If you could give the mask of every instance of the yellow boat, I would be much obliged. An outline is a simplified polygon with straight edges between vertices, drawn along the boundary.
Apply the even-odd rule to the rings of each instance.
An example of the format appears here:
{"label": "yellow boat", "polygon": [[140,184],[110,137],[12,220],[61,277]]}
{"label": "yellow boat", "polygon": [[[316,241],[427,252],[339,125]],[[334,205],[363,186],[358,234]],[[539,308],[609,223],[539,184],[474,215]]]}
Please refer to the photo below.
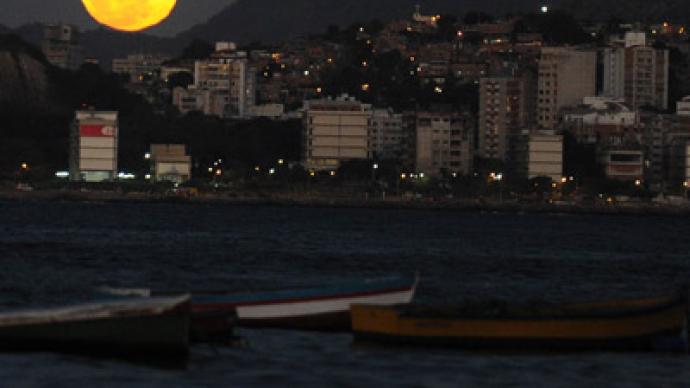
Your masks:
{"label": "yellow boat", "polygon": [[472,350],[496,349],[515,350],[625,350],[648,351],[654,350],[687,351],[687,300],[683,297],[662,297],[641,299],[597,302],[545,307],[477,306],[473,308],[447,309],[421,308],[406,306],[391,307],[356,305],[351,306],[352,327],[357,340],[414,345],[449,346]]}

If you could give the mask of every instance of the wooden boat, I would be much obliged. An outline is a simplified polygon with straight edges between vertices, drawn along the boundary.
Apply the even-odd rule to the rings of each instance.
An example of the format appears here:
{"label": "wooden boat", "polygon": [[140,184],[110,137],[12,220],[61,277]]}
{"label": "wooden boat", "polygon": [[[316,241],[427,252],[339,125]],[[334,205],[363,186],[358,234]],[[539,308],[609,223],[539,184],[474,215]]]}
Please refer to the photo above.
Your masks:
{"label": "wooden boat", "polygon": [[190,324],[190,296],[167,298],[149,298],[112,301],[38,310],[0,313],[0,351],[52,351],[110,356],[134,357],[155,355],[168,358],[185,356],[188,351]]}
{"label": "wooden boat", "polygon": [[363,303],[375,305],[393,305],[410,303],[415,293],[417,282],[417,277],[391,277],[388,278],[365,280],[339,284],[317,288],[272,292],[241,294],[212,294],[192,295],[192,309],[196,312],[226,310],[231,309],[236,310],[240,326],[329,331],[341,331],[350,330],[350,304]]}
{"label": "wooden boat", "polygon": [[687,351],[687,324],[688,310],[686,297],[664,297],[657,298],[616,301],[607,301],[540,308],[511,308],[506,306],[453,311],[447,310],[353,305],[351,311],[353,329],[358,340],[414,345],[430,345],[449,346],[472,350],[495,349],[518,350],[621,350],[648,351],[652,350]]}
{"label": "wooden boat", "polygon": [[[236,312],[239,326],[328,331],[350,331],[350,304],[363,303],[375,305],[393,305],[410,303],[414,295],[417,284],[417,277],[395,277],[364,280],[305,289],[255,293],[235,294],[208,291],[192,292],[192,310],[194,314],[218,312]],[[169,292],[153,292],[149,290],[111,290],[107,292],[123,295],[129,292],[139,296],[161,295],[169,294]]]}

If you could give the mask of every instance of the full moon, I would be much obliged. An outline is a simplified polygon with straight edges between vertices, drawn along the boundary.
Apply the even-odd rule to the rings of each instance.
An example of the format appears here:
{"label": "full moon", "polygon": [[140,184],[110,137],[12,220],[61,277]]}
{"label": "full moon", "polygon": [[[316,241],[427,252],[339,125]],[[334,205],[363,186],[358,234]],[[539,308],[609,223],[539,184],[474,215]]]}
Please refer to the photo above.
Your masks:
{"label": "full moon", "polygon": [[91,16],[98,22],[109,27],[117,30],[133,32],[142,30],[158,24],[168,17],[176,5],[176,0],[82,0],[83,5]]}

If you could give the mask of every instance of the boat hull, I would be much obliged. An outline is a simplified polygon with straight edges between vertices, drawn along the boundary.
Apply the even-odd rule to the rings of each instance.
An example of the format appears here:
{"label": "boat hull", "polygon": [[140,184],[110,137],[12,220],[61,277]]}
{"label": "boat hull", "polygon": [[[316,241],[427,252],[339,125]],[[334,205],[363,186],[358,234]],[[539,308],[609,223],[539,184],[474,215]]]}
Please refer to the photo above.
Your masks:
{"label": "boat hull", "polygon": [[530,317],[496,319],[476,317],[467,318],[455,317],[450,318],[406,316],[393,308],[382,308],[371,306],[352,306],[353,329],[357,340],[391,343],[406,345],[445,346],[471,350],[499,349],[504,350],[542,350],[572,351],[593,350],[616,351],[649,351],[654,350],[687,351],[686,325],[687,308],[684,302],[637,312],[629,311],[623,314],[564,317]]}
{"label": "boat hull", "polygon": [[84,321],[34,325],[19,327],[0,328],[0,351],[56,351],[74,353],[127,357],[140,355],[174,357],[185,356],[188,352],[189,318],[181,315],[171,315],[167,316],[140,317],[88,320]]}
{"label": "boat hull", "polygon": [[117,302],[96,303],[59,308],[30,311],[13,312],[0,314],[0,351],[54,351],[95,355],[131,357],[157,356],[164,358],[179,358],[187,355],[189,343],[190,321],[190,304],[189,297],[157,298]]}
{"label": "boat hull", "polygon": [[369,288],[351,291],[333,292],[320,292],[316,290],[310,290],[307,296],[302,296],[298,293],[281,292],[274,297],[269,294],[254,298],[250,296],[239,300],[233,296],[214,296],[202,295],[194,296],[192,300],[192,308],[195,313],[213,311],[236,311],[239,326],[252,327],[328,331],[351,331],[350,305],[361,303],[375,305],[393,305],[410,303],[416,290],[416,279],[412,279],[403,283],[398,282],[395,287],[385,284],[379,285],[372,283]]}

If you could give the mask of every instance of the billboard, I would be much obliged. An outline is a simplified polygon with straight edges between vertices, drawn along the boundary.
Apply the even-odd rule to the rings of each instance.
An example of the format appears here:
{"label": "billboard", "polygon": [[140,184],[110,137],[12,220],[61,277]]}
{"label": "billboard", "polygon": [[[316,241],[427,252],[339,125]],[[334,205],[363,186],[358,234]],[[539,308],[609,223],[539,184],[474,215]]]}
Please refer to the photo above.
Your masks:
{"label": "billboard", "polygon": [[113,126],[103,125],[80,125],[80,137],[117,137],[117,128]]}

